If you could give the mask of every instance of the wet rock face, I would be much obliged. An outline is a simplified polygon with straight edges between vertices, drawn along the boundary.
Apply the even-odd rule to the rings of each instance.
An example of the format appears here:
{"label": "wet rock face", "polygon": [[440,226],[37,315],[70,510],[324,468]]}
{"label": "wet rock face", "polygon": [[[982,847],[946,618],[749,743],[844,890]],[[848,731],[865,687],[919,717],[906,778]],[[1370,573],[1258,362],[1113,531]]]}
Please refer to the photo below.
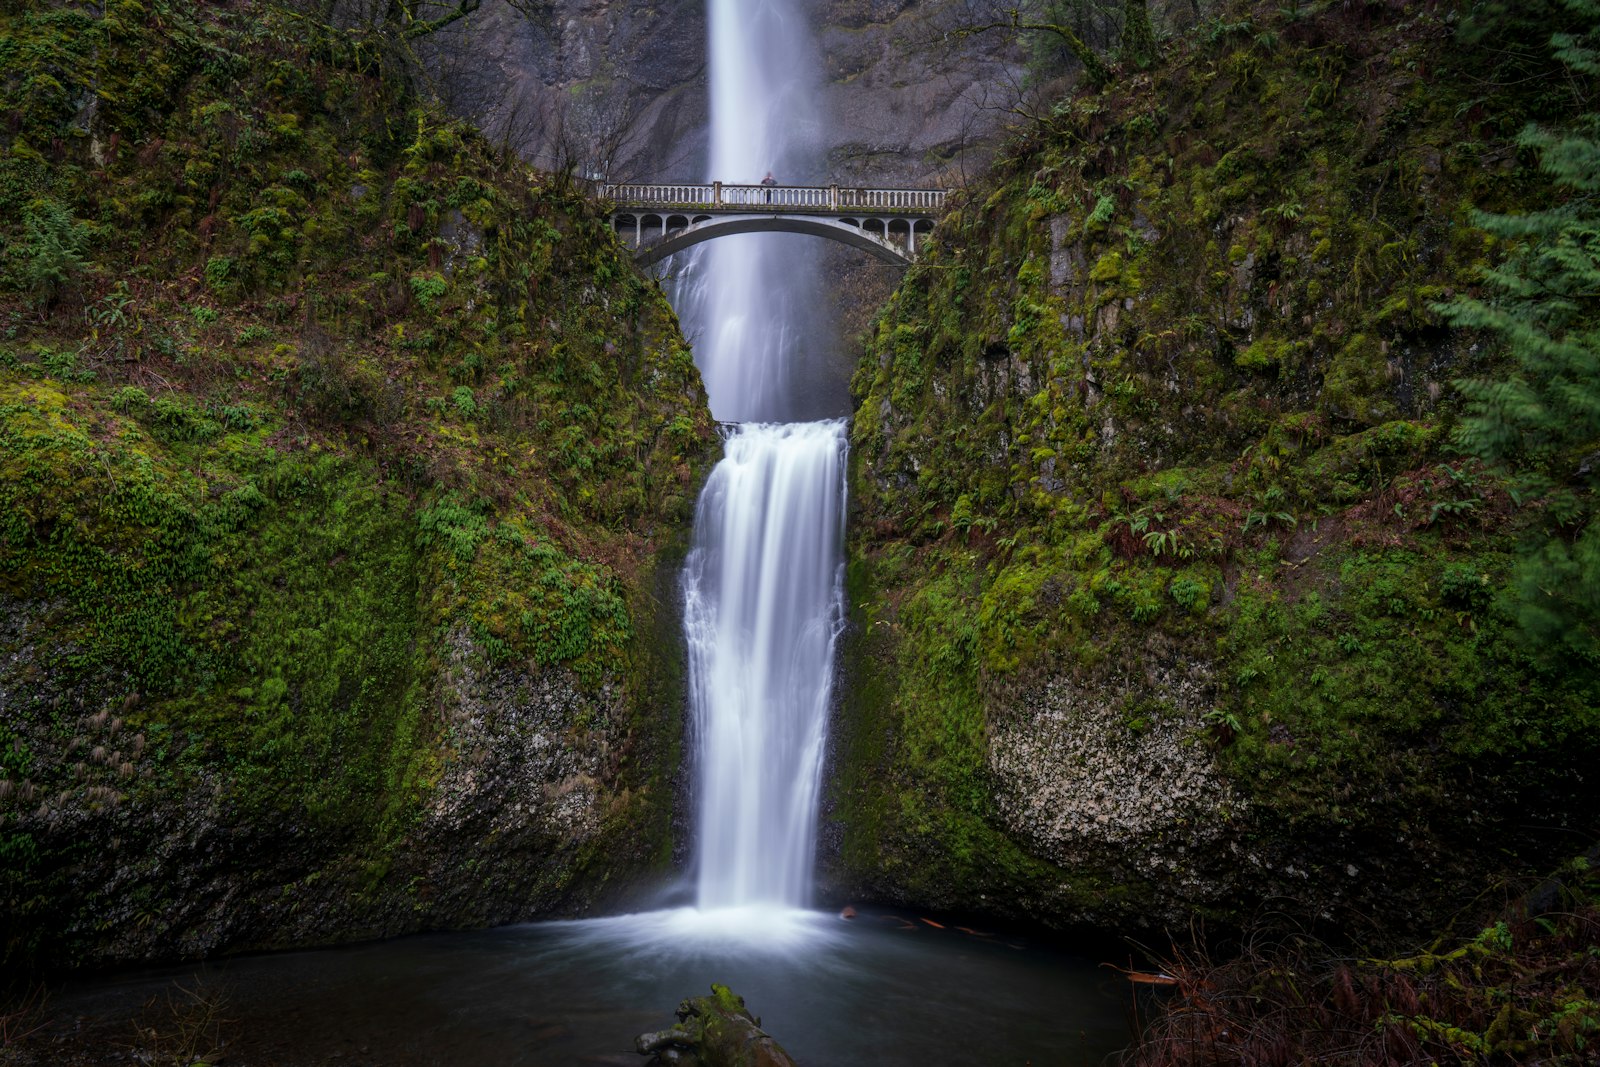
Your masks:
{"label": "wet rock face", "polygon": [[489,5],[428,43],[428,57],[448,106],[538,165],[553,169],[572,166],[584,173],[605,173],[619,180],[698,177],[705,157],[705,0],[672,0],[651,4],[597,0],[552,0],[537,17],[528,18],[508,5]]}
{"label": "wet rock face", "polygon": [[[448,105],[543,166],[571,164],[621,180],[699,180],[708,155],[707,17],[705,0],[675,0],[646,4],[631,0],[554,0],[532,19],[505,5],[489,5],[429,43],[430,58]],[[1021,78],[1020,49],[996,35],[948,41],[941,29],[954,0],[926,4],[905,0],[818,0],[811,12],[821,77],[816,90],[821,118],[817,151],[821,171],[837,180],[900,184],[953,179],[962,168],[975,172],[1004,117],[999,94]],[[794,180],[821,180],[821,174],[792,176]]]}
{"label": "wet rock face", "polygon": [[917,3],[913,0],[828,0],[819,6],[819,40],[823,63],[822,110],[827,119],[827,170],[838,180],[902,185],[935,181],[957,185],[989,160],[989,146],[1006,118],[1002,108],[1009,87],[1021,80],[1023,55],[1013,42],[997,34],[952,39],[943,32],[962,5],[952,2]]}
{"label": "wet rock face", "polygon": [[[566,673],[487,667],[479,649],[459,630],[445,638],[433,692],[431,730],[417,741],[433,781],[417,794],[401,794],[396,812],[370,812],[333,830],[310,812],[271,806],[200,741],[168,736],[141,725],[141,702],[114,671],[67,687],[49,667],[54,637],[49,606],[0,599],[0,725],[7,745],[28,758],[8,761],[0,791],[0,842],[27,852],[7,860],[0,934],[50,937],[56,965],[98,965],[191,958],[223,952],[366,939],[431,928],[490,925],[582,910],[613,874],[617,881],[648,863],[649,843],[612,816],[627,805],[618,780],[621,754],[629,743],[622,694],[614,685],[586,693]],[[406,828],[385,840],[384,818],[398,819]]]}
{"label": "wet rock face", "polygon": [[1173,901],[1176,913],[1221,894],[1226,887],[1196,868],[1213,853],[1239,803],[1217,767],[1201,716],[1214,703],[1209,665],[1192,663],[1145,666],[1145,678],[1121,684],[1087,684],[1068,677],[1054,677],[1021,698],[992,727],[988,761],[994,776],[996,808],[1008,832],[1034,854],[1064,868],[1092,867],[1123,870],[1127,877],[1167,886],[1161,898]]}

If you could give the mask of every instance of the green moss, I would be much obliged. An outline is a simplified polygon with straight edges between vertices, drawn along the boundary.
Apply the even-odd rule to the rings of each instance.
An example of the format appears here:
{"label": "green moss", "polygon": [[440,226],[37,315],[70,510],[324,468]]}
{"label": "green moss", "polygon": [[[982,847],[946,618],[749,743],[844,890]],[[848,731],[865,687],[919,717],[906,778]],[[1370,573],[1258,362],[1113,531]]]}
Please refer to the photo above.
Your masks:
{"label": "green moss", "polygon": [[1233,359],[1236,366],[1253,370],[1268,370],[1288,366],[1292,367],[1296,353],[1303,350],[1305,345],[1274,337],[1262,337],[1253,342]]}
{"label": "green moss", "polygon": [[[1083,873],[1033,869],[987,808],[988,729],[1030,684],[1102,668],[1155,641],[1204,662],[1222,678],[1210,723],[1227,778],[1260,818],[1259,841],[1353,842],[1403,811],[1429,812],[1441,849],[1485,836],[1457,802],[1463,782],[1488,783],[1477,818],[1511,826],[1528,805],[1577,791],[1598,689],[1592,663],[1550,669],[1524,655],[1493,591],[1507,584],[1509,551],[1528,522],[1502,479],[1450,455],[1451,377],[1500,365],[1498,352],[1442,330],[1427,306],[1434,294],[1471,287],[1488,244],[1460,204],[1539,202],[1553,195],[1529,170],[1486,171],[1477,160],[1486,150],[1512,159],[1515,124],[1462,141],[1462,108],[1518,114],[1540,90],[1507,82],[1486,103],[1473,68],[1498,59],[1455,45],[1440,13],[1409,8],[1356,31],[1331,7],[1294,20],[1262,3],[1229,8],[1252,32],[1197,36],[1143,82],[1067,100],[951,212],[929,257],[911,270],[880,318],[854,379],[852,562],[862,663],[895,664],[893,684],[864,675],[844,744],[849,810],[867,829],[847,831],[847,865],[887,864],[892,885],[954,892],[993,882],[967,860],[971,849],[1074,889]],[[1047,199],[1095,207],[1093,223],[1063,235],[1040,209]],[[1314,45],[1359,33],[1364,46],[1406,62],[1369,70],[1343,49]],[[1522,855],[1481,854],[1488,864],[1536,863],[1545,843],[1516,836]],[[1429,93],[1417,93],[1409,62],[1433,70]],[[1156,721],[1133,707],[1129,728]]]}
{"label": "green moss", "polygon": [[[423,808],[451,744],[436,701],[463,634],[499,668],[557,675],[615,713],[620,742],[601,788],[604,828],[580,849],[553,849],[526,878],[550,905],[625,881],[671,854],[671,785],[681,724],[658,709],[681,704],[681,679],[671,666],[671,623],[657,581],[678,556],[695,489],[717,445],[697,371],[660,287],[638,273],[579,188],[506,159],[469,127],[444,117],[357,53],[353,38],[280,10],[113,2],[100,14],[41,4],[0,13],[0,112],[19,117],[0,136],[0,318],[8,326],[0,368],[0,599],[53,634],[37,668],[73,700],[114,701],[147,741],[152,773],[117,785],[158,805],[201,785],[221,791],[242,827],[304,821],[325,846],[303,860],[361,883],[360,900],[395,902],[396,849]],[[61,898],[55,878],[74,863],[63,842],[18,838],[6,847],[38,858],[4,886],[4,901],[55,901],[2,931],[10,954],[39,950],[94,902]],[[81,708],[21,710],[29,729],[66,731]],[[30,769],[42,785],[78,789],[65,765]],[[164,887],[138,886],[158,912]],[[63,961],[84,946],[55,944]]]}
{"label": "green moss", "polygon": [[1384,353],[1384,344],[1375,338],[1359,333],[1341,347],[1328,367],[1323,386],[1323,406],[1331,415],[1357,423],[1372,424],[1393,420],[1397,407],[1385,394],[1390,375],[1390,365]]}
{"label": "green moss", "polygon": [[1109,250],[1092,267],[1089,276],[1092,281],[1103,283],[1115,281],[1123,274],[1124,268],[1123,258],[1120,252],[1116,250]]}
{"label": "green moss", "polygon": [[963,579],[942,575],[899,612],[885,610],[878,583],[896,575],[892,567],[880,575],[859,559],[850,564],[847,591],[861,638],[846,651],[844,709],[837,724],[839,746],[847,753],[831,786],[834,809],[844,829],[838,874],[898,898],[908,897],[929,906],[983,910],[1010,909],[1013,896],[1044,892],[1078,907],[1103,907],[1109,913],[1136,907],[1127,887],[1110,884],[1093,872],[1069,872],[1031,856],[997,828],[987,764],[986,717],[974,679],[980,627],[957,611]]}

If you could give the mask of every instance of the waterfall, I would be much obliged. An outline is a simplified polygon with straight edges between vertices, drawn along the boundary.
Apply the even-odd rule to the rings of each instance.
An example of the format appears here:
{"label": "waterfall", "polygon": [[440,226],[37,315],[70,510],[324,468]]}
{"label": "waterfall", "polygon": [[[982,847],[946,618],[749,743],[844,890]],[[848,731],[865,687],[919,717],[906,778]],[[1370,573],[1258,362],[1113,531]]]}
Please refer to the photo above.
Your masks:
{"label": "waterfall", "polygon": [[836,638],[842,620],[840,555],[844,496],[844,422],[838,421],[791,424],[746,424],[734,432],[701,497],[696,517],[696,544],[687,566],[685,623],[690,649],[691,697],[699,746],[699,902],[703,908],[756,903],[803,904],[810,886],[816,806]]}
{"label": "waterfall", "polygon": [[[724,422],[793,418],[797,377],[802,368],[801,347],[810,332],[808,301],[814,298],[820,260],[812,238],[767,234],[722,238],[697,248],[675,297],[705,382],[712,411]],[[807,44],[811,35],[798,0],[708,0],[711,98],[710,179],[754,184],[770,171],[781,184],[818,178],[814,63]]]}
{"label": "waterfall", "polygon": [[[792,423],[764,421],[794,417],[795,368],[805,333],[803,307],[818,274],[812,250],[780,235],[747,235],[710,242],[691,265],[683,313],[716,417],[739,424],[727,434],[724,458],[712,472],[697,507],[694,544],[684,572],[685,620],[696,749],[698,904],[704,909],[760,904],[795,908],[806,903],[813,865],[817,800],[837,636],[843,619],[842,568],[846,433],[844,420]],[[769,171],[789,182],[807,165],[807,135],[814,125],[806,27],[796,0],[710,0],[712,102],[711,165],[715,179],[755,182]]]}

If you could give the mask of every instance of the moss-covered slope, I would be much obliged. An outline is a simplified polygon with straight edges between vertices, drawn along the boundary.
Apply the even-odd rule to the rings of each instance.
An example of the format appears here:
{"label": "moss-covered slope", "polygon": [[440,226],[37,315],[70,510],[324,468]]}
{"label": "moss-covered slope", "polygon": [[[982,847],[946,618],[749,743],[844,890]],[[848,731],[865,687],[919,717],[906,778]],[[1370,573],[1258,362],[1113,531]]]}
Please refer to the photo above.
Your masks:
{"label": "moss-covered slope", "polygon": [[673,626],[660,587],[715,441],[698,376],[662,293],[636,273],[581,195],[562,180],[534,173],[417,101],[378,37],[328,30],[273,4],[112,3],[3,6],[0,10],[0,172],[0,913],[7,965],[153,958],[503,921],[573,908],[667,860],[681,715]]}
{"label": "moss-covered slope", "polygon": [[881,318],[855,383],[852,687],[844,699],[832,813],[841,844],[829,864],[836,889],[1048,920],[1183,921],[1195,910],[1236,920],[1275,896],[1300,915],[1385,924],[1432,920],[1482,887],[1592,833],[1600,679],[1590,661],[1529,651],[1499,599],[1522,531],[1541,520],[1515,504],[1499,477],[1451,450],[1455,377],[1495,370],[1494,345],[1443,326],[1430,305],[1472,286],[1495,253],[1470,212],[1537,203],[1552,191],[1512,139],[1527,120],[1560,120],[1582,87],[1500,41],[1468,44],[1453,5],[1238,4],[1144,75],[1126,71],[1109,89],[1064,100],[950,215]]}

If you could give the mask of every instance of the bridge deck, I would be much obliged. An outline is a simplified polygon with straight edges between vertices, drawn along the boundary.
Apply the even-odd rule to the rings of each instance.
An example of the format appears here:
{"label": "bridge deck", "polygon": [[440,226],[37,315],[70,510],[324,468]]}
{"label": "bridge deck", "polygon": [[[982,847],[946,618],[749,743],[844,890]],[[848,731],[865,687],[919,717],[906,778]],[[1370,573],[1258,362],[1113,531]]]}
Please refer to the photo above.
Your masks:
{"label": "bridge deck", "polygon": [[614,203],[618,209],[711,213],[745,213],[771,210],[789,214],[800,213],[834,215],[863,212],[879,215],[933,217],[943,209],[947,193],[946,189],[872,188],[835,185],[821,186],[738,184],[716,182],[701,184],[602,184],[600,194]]}

